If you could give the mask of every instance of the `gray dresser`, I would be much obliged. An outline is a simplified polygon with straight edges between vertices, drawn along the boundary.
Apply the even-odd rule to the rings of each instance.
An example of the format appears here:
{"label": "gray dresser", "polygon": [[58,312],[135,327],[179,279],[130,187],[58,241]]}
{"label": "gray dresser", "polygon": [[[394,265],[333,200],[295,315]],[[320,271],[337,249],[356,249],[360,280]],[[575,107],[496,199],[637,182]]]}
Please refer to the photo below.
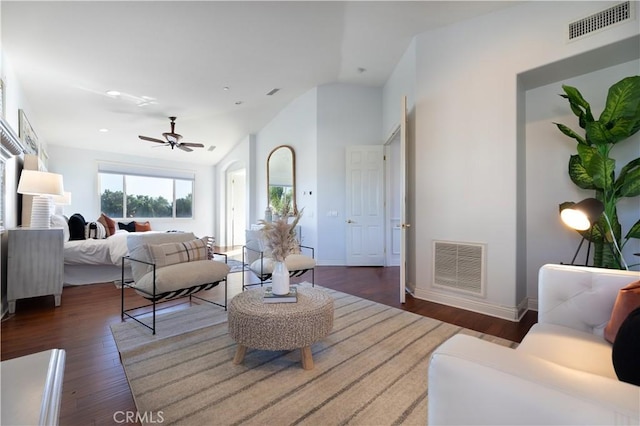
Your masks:
{"label": "gray dresser", "polygon": [[55,295],[55,306],[60,306],[63,283],[64,253],[63,230],[59,228],[48,229],[28,228],[18,228],[9,230],[7,262],[7,296],[10,313],[14,313],[16,300],[26,298],[49,295]]}

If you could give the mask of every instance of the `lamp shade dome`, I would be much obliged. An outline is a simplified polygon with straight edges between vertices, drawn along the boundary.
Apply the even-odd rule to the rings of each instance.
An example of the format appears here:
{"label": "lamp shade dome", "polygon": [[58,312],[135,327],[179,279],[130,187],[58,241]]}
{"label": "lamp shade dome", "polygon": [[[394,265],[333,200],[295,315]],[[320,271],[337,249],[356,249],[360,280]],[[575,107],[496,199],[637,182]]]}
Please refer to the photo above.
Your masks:
{"label": "lamp shade dome", "polygon": [[575,204],[571,207],[563,209],[561,212],[561,218],[564,223],[571,228],[580,231],[589,229],[596,223],[604,211],[604,204],[600,201],[594,198],[588,198]]}

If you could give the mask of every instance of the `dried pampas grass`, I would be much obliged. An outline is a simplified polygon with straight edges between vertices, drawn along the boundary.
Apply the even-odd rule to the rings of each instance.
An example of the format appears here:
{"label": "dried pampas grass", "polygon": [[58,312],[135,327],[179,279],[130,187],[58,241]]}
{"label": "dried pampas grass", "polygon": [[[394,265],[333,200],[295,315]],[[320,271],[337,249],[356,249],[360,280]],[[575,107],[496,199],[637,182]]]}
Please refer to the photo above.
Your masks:
{"label": "dried pampas grass", "polygon": [[281,262],[290,254],[298,251],[299,247],[297,242],[295,229],[302,215],[302,210],[295,215],[292,223],[288,223],[288,216],[287,212],[278,220],[271,222],[261,220],[258,222],[264,226],[261,230],[264,237],[265,245],[271,250],[274,260]]}

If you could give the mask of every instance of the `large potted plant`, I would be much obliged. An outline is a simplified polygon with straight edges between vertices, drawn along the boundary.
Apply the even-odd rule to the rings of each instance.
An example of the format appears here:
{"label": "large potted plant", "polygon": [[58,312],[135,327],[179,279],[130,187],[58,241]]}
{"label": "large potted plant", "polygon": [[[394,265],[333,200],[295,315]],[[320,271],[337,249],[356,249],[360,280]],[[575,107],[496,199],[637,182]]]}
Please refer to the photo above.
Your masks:
{"label": "large potted plant", "polygon": [[[637,197],[640,193],[640,157],[631,160],[622,168],[616,178],[616,161],[609,155],[612,148],[617,144],[629,138],[640,130],[640,76],[633,76],[622,79],[609,88],[605,107],[597,121],[594,117],[590,105],[575,87],[563,85],[564,94],[559,95],[568,100],[572,111],[578,118],[578,124],[584,131],[584,136],[577,133],[564,124],[554,123],[563,134],[577,141],[577,154],[570,156],[568,169],[571,180],[580,188],[595,191],[595,198],[604,203],[604,213],[593,230],[579,231],[583,237],[594,244],[594,252],[593,265],[599,267],[622,269],[625,263],[615,246],[617,244],[620,251],[631,238],[640,238],[640,220],[636,221],[623,236],[617,213],[617,204],[620,199],[626,197]],[[565,202],[559,205],[561,210],[574,204],[573,202]]]}

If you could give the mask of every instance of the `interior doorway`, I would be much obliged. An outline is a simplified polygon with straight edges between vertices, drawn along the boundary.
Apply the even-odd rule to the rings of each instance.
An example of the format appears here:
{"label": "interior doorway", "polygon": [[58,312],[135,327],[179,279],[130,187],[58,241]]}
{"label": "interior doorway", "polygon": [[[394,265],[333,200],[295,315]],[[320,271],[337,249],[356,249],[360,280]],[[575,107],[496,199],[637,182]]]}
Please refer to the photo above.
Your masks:
{"label": "interior doorway", "polygon": [[411,225],[408,221],[408,181],[407,177],[408,169],[408,122],[407,97],[403,96],[401,100],[401,122],[392,133],[385,143],[385,241],[385,260],[386,266],[400,266],[399,286],[400,302],[405,304],[405,293],[409,291],[407,287],[408,269],[408,231]]}
{"label": "interior doorway", "polygon": [[400,266],[401,244],[401,214],[400,210],[401,206],[400,173],[400,132],[398,127],[385,144],[385,204],[386,208],[385,235],[385,266]]}
{"label": "interior doorway", "polygon": [[228,170],[226,174],[226,195],[226,245],[230,247],[245,245],[246,213],[246,169],[242,169]]}

